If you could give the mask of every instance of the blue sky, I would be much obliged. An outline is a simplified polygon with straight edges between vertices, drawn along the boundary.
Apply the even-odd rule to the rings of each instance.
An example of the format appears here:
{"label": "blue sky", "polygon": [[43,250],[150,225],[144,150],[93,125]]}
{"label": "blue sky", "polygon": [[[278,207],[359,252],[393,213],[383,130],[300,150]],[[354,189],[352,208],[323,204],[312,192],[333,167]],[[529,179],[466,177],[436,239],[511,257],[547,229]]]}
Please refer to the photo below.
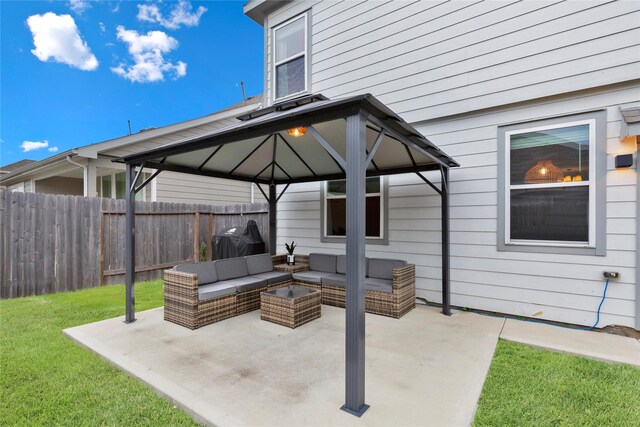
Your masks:
{"label": "blue sky", "polygon": [[39,160],[68,149],[128,134],[127,120],[131,120],[133,132],[149,127],[157,127],[205,115],[242,100],[240,81],[244,81],[247,95],[261,94],[263,83],[263,29],[242,14],[242,1],[82,1],[2,1],[0,5],[0,166],[26,158]]}

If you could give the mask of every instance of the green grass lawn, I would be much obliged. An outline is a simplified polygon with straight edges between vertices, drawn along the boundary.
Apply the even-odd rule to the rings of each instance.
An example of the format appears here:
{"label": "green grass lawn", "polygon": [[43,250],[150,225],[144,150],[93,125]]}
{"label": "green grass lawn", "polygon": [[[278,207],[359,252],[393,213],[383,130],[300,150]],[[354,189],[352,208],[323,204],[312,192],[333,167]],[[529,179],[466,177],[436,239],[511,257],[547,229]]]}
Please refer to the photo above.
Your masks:
{"label": "green grass lawn", "polygon": [[[0,301],[0,425],[186,425],[196,424],[186,414],[155,394],[151,389],[108,364],[95,354],[80,347],[62,334],[62,329],[118,316],[124,314],[124,286],[119,285],[67,293]],[[162,281],[136,284],[136,299],[137,311],[162,306]]]}
{"label": "green grass lawn", "polygon": [[640,369],[622,365],[605,363],[571,355],[556,353],[500,340],[479,403],[474,425],[479,426],[633,426],[640,426]]}
{"label": "green grass lawn", "polygon": [[[157,396],[146,386],[116,369],[91,352],[77,345],[62,334],[62,329],[124,315],[124,286],[110,286],[101,288],[43,296],[0,301],[0,425],[195,425],[188,416],[168,402]],[[626,366],[609,364],[542,350],[500,340],[480,401],[474,425],[479,426],[586,426],[640,426],[640,370]],[[162,305],[162,281],[136,284],[136,308],[140,311]]]}

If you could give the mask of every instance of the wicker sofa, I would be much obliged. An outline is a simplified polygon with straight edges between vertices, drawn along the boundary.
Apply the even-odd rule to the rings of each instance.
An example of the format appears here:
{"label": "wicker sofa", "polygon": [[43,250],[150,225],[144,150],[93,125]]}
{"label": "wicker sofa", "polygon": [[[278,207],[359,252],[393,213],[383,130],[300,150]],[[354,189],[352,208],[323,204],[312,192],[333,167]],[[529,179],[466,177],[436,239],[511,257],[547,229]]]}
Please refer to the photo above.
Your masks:
{"label": "wicker sofa", "polygon": [[[299,267],[307,271],[292,273],[274,270],[274,264],[282,264],[285,256],[263,254],[251,256],[197,263],[182,264],[164,272],[164,320],[194,329],[260,308],[260,292],[292,284],[322,290],[322,304],[344,307],[346,299],[346,262],[344,255],[314,254],[308,256],[296,256]],[[415,307],[415,266],[399,260],[377,259],[367,259],[367,277],[365,283],[365,303],[367,312],[391,317],[399,318]]]}
{"label": "wicker sofa", "polygon": [[290,273],[274,271],[271,257],[268,253],[240,258],[235,258],[196,263],[182,264],[164,272],[164,319],[192,329],[193,329],[260,308],[260,293],[267,290],[291,284],[292,278]]}
{"label": "wicker sofa", "polygon": [[[406,263],[406,261],[380,258],[366,258],[365,299],[365,310],[369,313],[399,318],[415,307],[415,265]],[[322,289],[322,304],[340,307],[346,307],[346,255],[318,254],[309,254],[309,271],[298,272],[293,274],[293,284]]]}

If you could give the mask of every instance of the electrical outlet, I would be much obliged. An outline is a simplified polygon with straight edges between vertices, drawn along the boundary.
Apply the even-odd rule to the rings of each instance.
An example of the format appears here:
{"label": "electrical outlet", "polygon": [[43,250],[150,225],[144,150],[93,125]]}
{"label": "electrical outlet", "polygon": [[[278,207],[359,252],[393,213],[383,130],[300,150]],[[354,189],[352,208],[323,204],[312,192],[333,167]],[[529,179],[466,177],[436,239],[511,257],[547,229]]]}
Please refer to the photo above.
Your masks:
{"label": "electrical outlet", "polygon": [[618,272],[614,272],[607,271],[603,272],[603,274],[604,277],[610,279],[617,279],[619,278],[619,274]]}

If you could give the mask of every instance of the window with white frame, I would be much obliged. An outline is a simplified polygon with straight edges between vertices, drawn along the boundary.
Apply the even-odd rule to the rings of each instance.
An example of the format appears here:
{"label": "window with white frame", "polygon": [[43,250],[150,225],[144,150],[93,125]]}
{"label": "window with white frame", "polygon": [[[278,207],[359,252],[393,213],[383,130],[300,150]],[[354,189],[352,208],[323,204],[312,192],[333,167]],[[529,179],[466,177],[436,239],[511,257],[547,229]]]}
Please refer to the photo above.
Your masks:
{"label": "window with white frame", "polygon": [[[344,238],[346,235],[346,181],[343,180],[325,182],[324,201],[324,216],[323,237],[328,238]],[[384,204],[383,177],[373,177],[366,180],[366,221],[365,226],[367,239],[384,239],[385,235],[384,218]]]}
{"label": "window with white frame", "polygon": [[[104,175],[97,178],[96,186],[98,197],[121,199],[126,199],[126,176],[124,172],[113,172],[110,174]],[[136,194],[135,198],[139,201],[146,201],[146,187],[143,188]],[[141,173],[135,185],[140,185],[147,178],[147,174]]]}
{"label": "window with white frame", "polygon": [[288,21],[278,26],[273,29],[273,72],[275,85],[274,96],[276,100],[307,91],[306,90],[307,74],[307,15],[303,14]]}
{"label": "window with white frame", "polygon": [[589,119],[537,127],[523,128],[505,132],[505,244],[525,245],[595,247],[595,213],[596,209],[595,176],[596,162],[595,131],[596,119]]}

